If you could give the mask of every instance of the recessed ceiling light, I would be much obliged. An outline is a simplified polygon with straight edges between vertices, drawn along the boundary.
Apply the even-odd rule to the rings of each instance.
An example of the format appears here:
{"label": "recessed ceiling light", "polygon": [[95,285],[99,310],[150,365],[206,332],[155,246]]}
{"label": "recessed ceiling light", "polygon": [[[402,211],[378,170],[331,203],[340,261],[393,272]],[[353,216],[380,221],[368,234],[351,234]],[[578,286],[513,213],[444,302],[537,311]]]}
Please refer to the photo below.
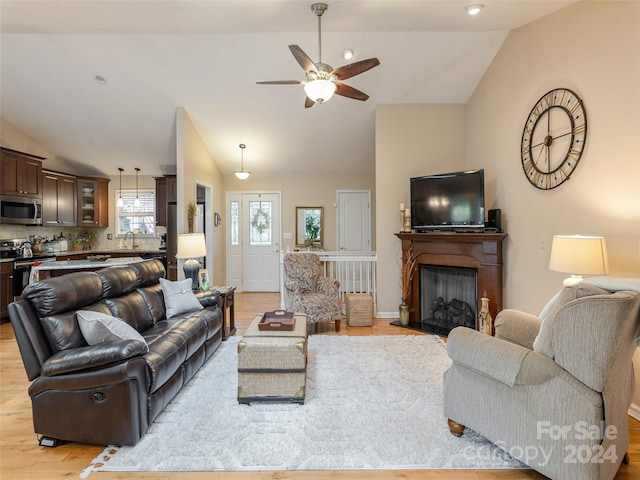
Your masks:
{"label": "recessed ceiling light", "polygon": [[349,60],[353,58],[354,54],[353,50],[348,48],[344,50],[343,49],[342,55],[345,60]]}
{"label": "recessed ceiling light", "polygon": [[468,14],[472,16],[474,16],[478,14],[484,6],[483,4],[475,4],[473,5],[469,5],[465,7]]}
{"label": "recessed ceiling light", "polygon": [[94,76],[94,80],[98,83],[102,85],[106,85],[108,83],[105,77],[97,74]]}

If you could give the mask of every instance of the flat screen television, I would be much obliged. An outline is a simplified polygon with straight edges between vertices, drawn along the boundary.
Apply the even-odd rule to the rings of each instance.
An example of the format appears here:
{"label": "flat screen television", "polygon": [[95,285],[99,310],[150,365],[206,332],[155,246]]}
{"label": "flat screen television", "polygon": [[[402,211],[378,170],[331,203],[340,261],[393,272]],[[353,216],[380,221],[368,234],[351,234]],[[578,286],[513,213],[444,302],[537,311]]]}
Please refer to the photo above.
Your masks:
{"label": "flat screen television", "polygon": [[410,178],[411,212],[411,227],[418,232],[456,230],[468,229],[475,231],[484,228],[485,217],[484,196],[484,169],[466,171]]}

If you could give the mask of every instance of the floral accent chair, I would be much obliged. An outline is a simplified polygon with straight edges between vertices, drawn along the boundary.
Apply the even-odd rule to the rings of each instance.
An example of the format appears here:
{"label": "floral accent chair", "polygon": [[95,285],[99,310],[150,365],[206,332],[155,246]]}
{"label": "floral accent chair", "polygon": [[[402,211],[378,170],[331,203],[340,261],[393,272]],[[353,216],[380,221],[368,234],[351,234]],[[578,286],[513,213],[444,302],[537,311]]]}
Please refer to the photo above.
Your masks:
{"label": "floral accent chair", "polygon": [[339,294],[339,281],[322,275],[322,269],[319,257],[313,253],[289,253],[284,255],[284,285],[286,296],[286,307],[287,311],[301,312],[307,315],[308,323],[315,326],[318,321],[334,321],[336,333],[340,328],[340,322],[342,318],[342,304]]}

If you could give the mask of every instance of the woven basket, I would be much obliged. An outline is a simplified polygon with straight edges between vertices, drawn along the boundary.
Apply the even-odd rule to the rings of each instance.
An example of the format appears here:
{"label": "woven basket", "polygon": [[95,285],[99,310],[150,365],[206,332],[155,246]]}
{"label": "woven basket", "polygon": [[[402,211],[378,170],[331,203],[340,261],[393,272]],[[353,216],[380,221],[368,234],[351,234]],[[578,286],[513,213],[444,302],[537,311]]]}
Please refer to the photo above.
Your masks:
{"label": "woven basket", "polygon": [[373,300],[371,294],[359,293],[346,293],[346,306],[347,322],[349,326],[371,326],[373,317]]}

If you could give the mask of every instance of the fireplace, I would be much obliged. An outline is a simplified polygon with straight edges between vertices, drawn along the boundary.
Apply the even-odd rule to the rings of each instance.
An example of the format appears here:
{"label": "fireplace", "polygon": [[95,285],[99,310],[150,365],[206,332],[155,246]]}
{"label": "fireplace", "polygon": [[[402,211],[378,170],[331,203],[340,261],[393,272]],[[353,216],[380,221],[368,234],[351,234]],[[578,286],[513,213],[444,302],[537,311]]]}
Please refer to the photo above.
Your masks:
{"label": "fireplace", "polygon": [[[410,311],[408,328],[444,335],[458,324],[459,317],[454,319],[451,328],[445,327],[434,331],[442,325],[428,325],[434,309],[433,302],[445,303],[437,317],[441,318],[445,316],[443,310],[448,310],[451,302],[455,299],[453,308],[457,311],[456,305],[463,309],[465,318],[472,316],[474,320],[468,320],[466,326],[477,329],[477,316],[480,306],[480,298],[485,291],[489,300],[489,308],[493,319],[502,308],[502,243],[507,235],[503,233],[452,233],[448,232],[412,233],[401,232],[395,235],[402,240],[403,255],[412,251],[415,263],[408,302]],[[460,275],[464,277],[450,283],[465,282],[465,287],[446,287],[449,291],[438,290],[441,286],[432,286],[444,279],[446,284],[452,275]],[[471,315],[465,306],[457,300],[470,304]],[[392,325],[399,325],[399,321],[393,321]],[[423,292],[425,284],[428,288]]]}
{"label": "fireplace", "polygon": [[475,329],[477,328],[477,270],[472,268],[436,266],[432,265],[419,265],[420,319],[421,329],[427,332],[446,336],[454,328],[458,326],[464,326]]}

